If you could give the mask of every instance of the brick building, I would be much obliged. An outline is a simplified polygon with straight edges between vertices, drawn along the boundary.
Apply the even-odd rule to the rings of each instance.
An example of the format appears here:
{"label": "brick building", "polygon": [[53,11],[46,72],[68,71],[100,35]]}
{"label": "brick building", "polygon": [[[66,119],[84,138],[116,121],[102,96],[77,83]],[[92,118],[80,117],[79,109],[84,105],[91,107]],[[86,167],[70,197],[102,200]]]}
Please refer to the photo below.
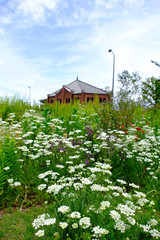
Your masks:
{"label": "brick building", "polygon": [[85,102],[94,101],[95,97],[95,95],[97,95],[99,99],[99,102],[105,102],[110,101],[110,100],[112,96],[112,92],[106,92],[106,91],[81,81],[80,81],[77,76],[77,79],[69,84],[67,85],[65,85],[60,89],[59,90],[47,95],[47,103],[55,103],[53,102],[58,101],[61,103],[70,103],[70,102],[74,103],[75,98],[76,99],[80,101],[80,103]]}

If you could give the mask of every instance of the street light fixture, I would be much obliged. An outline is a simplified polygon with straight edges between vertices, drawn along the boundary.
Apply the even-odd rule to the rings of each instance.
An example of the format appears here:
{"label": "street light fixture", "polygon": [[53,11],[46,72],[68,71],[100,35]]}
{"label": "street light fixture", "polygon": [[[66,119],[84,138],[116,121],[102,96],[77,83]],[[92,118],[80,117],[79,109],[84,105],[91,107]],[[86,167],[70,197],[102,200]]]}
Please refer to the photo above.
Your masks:
{"label": "street light fixture", "polygon": [[111,50],[113,49],[109,49],[108,51],[109,53],[112,52],[113,56],[113,73],[112,86],[112,98],[113,100],[114,88],[114,79],[115,65],[115,55],[113,51]]}

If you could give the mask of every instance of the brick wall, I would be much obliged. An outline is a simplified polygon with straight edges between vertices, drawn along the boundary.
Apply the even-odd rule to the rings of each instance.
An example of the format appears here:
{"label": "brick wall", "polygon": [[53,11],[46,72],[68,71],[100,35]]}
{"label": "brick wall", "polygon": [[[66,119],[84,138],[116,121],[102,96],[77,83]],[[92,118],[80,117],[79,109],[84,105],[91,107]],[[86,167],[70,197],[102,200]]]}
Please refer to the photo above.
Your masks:
{"label": "brick wall", "polygon": [[[85,93],[84,94],[83,90],[81,94],[76,94],[76,95],[71,91],[72,92],[68,91],[63,85],[63,87],[59,93],[55,96],[53,97],[47,96],[47,103],[54,103],[55,101],[59,101],[61,103],[70,103],[72,100],[73,104],[75,99],[76,99],[80,101],[80,103],[85,102],[94,101],[96,96],[95,94]],[[103,103],[111,100],[112,94],[97,94],[98,98],[99,98],[99,102]]]}

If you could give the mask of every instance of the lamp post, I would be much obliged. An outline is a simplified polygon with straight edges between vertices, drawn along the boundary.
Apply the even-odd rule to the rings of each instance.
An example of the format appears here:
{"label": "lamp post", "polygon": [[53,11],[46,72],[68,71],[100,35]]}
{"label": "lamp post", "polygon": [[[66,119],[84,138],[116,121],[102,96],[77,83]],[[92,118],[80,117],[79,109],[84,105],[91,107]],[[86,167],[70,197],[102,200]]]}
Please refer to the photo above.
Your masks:
{"label": "lamp post", "polygon": [[113,100],[114,88],[114,79],[115,65],[115,55],[113,51],[111,50],[113,49],[109,49],[108,51],[109,53],[112,52],[113,56],[113,73],[112,86],[112,98]]}
{"label": "lamp post", "polygon": [[31,105],[31,88],[32,87],[28,86],[29,90],[29,102]]}

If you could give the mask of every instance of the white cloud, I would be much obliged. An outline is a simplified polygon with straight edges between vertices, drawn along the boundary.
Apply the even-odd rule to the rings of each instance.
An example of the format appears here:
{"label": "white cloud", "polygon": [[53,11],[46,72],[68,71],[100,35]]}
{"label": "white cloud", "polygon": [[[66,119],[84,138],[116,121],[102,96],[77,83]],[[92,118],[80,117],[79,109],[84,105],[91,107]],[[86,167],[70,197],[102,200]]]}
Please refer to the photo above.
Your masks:
{"label": "white cloud", "polygon": [[43,86],[44,86],[47,81],[48,81],[46,77],[42,76],[39,72],[35,65],[31,64],[29,60],[20,55],[16,54],[16,49],[13,48],[13,46],[10,46],[2,41],[0,41],[0,50],[1,54],[0,65],[1,87],[1,91],[2,95],[13,95],[13,93],[18,93],[22,95],[23,97],[28,90],[28,86],[31,86],[32,90],[34,88],[34,97],[35,99],[42,98],[40,97],[38,89]]}
{"label": "white cloud", "polygon": [[103,0],[96,0],[96,5],[99,7],[105,7],[106,9],[110,9],[114,7],[115,7],[115,5],[120,1],[118,0],[107,0],[109,1]]}
{"label": "white cloud", "polygon": [[83,59],[82,58],[81,56],[71,56],[73,57],[68,57],[61,60],[57,63],[57,66],[60,66],[58,67],[66,65],[73,64]]}
{"label": "white cloud", "polygon": [[3,66],[4,62],[1,58],[0,60],[0,64],[2,64]]}
{"label": "white cloud", "polygon": [[7,16],[0,16],[0,20],[1,24],[10,24],[12,22],[11,17],[12,16],[8,14]]}
{"label": "white cloud", "polygon": [[125,5],[127,6],[131,6],[135,5],[139,7],[143,5],[145,0],[125,0]]}
{"label": "white cloud", "polygon": [[25,17],[26,16],[31,17],[34,22],[40,23],[44,23],[46,19],[47,16],[49,15],[47,11],[55,11],[56,7],[60,0],[27,0],[20,2],[20,3],[17,8],[17,9],[19,13],[23,13]]}
{"label": "white cloud", "polygon": [[101,7],[105,7],[107,9],[115,8],[118,4],[124,4],[126,6],[130,7],[134,5],[139,6],[143,5],[145,0],[106,0],[108,1],[104,0],[96,0],[96,2],[95,2],[97,6]]}
{"label": "white cloud", "polygon": [[4,35],[5,34],[5,30],[2,28],[0,28],[0,35]]}

